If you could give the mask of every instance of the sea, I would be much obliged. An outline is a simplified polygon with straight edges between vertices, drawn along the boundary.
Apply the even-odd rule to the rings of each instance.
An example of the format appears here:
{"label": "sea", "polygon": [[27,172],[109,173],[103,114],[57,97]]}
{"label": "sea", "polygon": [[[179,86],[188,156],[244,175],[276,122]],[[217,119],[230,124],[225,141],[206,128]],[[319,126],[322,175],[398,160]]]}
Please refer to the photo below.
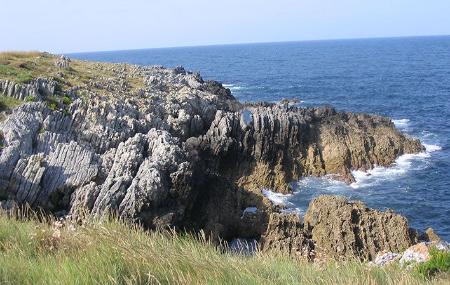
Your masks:
{"label": "sea", "polygon": [[349,185],[332,180],[328,177],[316,178],[311,177],[291,182],[295,190],[292,195],[279,195],[266,191],[267,195],[277,203],[283,203],[289,208],[302,214],[315,196],[322,194],[342,195],[352,199],[364,201],[368,206],[381,210],[392,209],[408,218],[411,226],[421,230],[431,227],[443,238],[450,242],[450,36],[431,37],[387,38],[250,44],[115,51],[69,54],[73,58],[110,62],[122,62],[141,65],[162,65],[168,67],[182,66],[189,70],[200,72],[204,79],[212,79],[222,82],[238,100],[251,102],[260,101],[278,102],[282,99],[298,99],[303,107],[329,105],[343,111],[372,113],[390,117],[399,129],[410,136],[420,139],[427,151],[419,154],[401,156],[390,168],[377,167],[367,173],[354,171],[356,182]]}

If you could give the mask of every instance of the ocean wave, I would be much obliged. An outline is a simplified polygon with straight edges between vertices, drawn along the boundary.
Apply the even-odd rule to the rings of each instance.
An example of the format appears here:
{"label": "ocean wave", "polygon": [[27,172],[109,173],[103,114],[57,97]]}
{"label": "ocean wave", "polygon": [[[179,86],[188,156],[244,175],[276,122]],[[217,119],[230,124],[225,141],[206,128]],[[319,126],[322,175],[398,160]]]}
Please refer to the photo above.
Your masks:
{"label": "ocean wave", "polygon": [[246,89],[246,87],[233,84],[223,84],[223,87],[230,89],[232,91],[236,91]]}
{"label": "ocean wave", "polygon": [[397,128],[401,129],[405,129],[409,127],[410,120],[408,119],[393,119],[392,121]]}
{"label": "ocean wave", "polygon": [[236,91],[251,90],[255,90],[266,89],[266,87],[264,86],[245,86],[233,84],[222,84],[222,86],[231,90],[232,91]]}
{"label": "ocean wave", "polygon": [[293,204],[288,201],[292,194],[284,194],[273,192],[267,189],[262,189],[262,191],[263,195],[269,199],[273,204],[277,205],[288,206],[292,206]]}
{"label": "ocean wave", "polygon": [[422,143],[425,148],[426,148],[426,152],[430,153],[433,152],[442,150],[442,147],[438,145],[428,144]]}
{"label": "ocean wave", "polygon": [[440,146],[431,144],[423,144],[426,150],[422,152],[414,154],[405,154],[399,157],[395,160],[394,164],[388,167],[383,167],[377,166],[367,171],[359,171],[361,170],[351,171],[356,181],[350,185],[351,188],[356,189],[363,187],[373,186],[382,182],[386,180],[390,180],[395,179],[404,175],[408,172],[412,170],[421,170],[427,167],[427,165],[418,163],[417,162],[425,159],[430,157],[432,152],[438,151],[442,149]]}

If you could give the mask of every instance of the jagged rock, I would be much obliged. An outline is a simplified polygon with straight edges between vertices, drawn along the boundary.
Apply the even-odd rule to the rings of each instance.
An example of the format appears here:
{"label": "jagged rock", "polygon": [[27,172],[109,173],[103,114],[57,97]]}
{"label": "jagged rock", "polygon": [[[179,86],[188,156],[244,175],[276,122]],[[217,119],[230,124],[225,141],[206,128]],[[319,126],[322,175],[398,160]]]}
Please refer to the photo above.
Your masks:
{"label": "jagged rock", "polygon": [[304,218],[305,226],[305,231],[310,234],[315,243],[315,249],[318,254],[322,254],[336,259],[353,258],[357,258],[367,260],[371,260],[375,258],[378,252],[387,251],[397,253],[409,247],[417,242],[417,237],[411,233],[407,220],[402,216],[389,211],[382,212],[368,208],[361,202],[350,202],[346,199],[342,197],[332,196],[320,196],[311,202]]}
{"label": "jagged rock", "polygon": [[[301,230],[291,218],[270,216],[276,210],[261,192],[262,187],[284,193],[290,192],[289,183],[304,176],[333,174],[349,183],[353,180],[351,170],[368,169],[376,165],[388,166],[401,154],[423,151],[419,141],[400,134],[389,119],[378,116],[340,112],[330,108],[298,108],[289,103],[277,104],[240,104],[220,82],[202,80],[200,75],[181,68],[169,69],[157,66],[146,67],[123,64],[72,62],[73,67],[84,64],[89,70],[88,77],[66,82],[70,59],[45,56],[57,61],[52,72],[59,78],[36,78],[26,85],[0,79],[0,93],[22,100],[32,95],[37,102],[25,103],[11,112],[0,124],[2,148],[0,152],[0,198],[5,201],[16,201],[54,212],[69,212],[74,218],[84,213],[96,215],[116,214],[125,219],[142,224],[149,228],[172,226],[196,230],[203,229],[212,236],[228,239],[237,237],[255,239],[262,235],[275,240],[266,247],[288,249],[287,244],[294,243],[289,252],[299,252],[304,257],[311,247],[310,235],[323,249],[332,250],[324,238],[320,239],[321,228],[340,242],[342,237],[326,228],[326,213],[318,214],[311,212],[308,221],[311,228]],[[347,204],[331,209],[337,213],[343,212],[342,229],[346,234],[344,249],[335,251],[335,255],[356,255],[364,258],[373,257],[379,248],[393,249],[411,243],[403,235],[404,219],[392,214],[366,210],[354,203],[349,215]],[[365,227],[357,221],[364,221],[374,225],[373,235],[365,239],[352,230],[366,231]],[[401,227],[383,237],[379,236],[384,223],[390,229],[397,222]],[[283,237],[283,231],[297,235],[292,239]],[[49,101],[56,99],[59,103],[49,109]],[[73,68],[71,78],[83,71]],[[251,213],[242,213],[249,208],[257,208]],[[329,216],[330,221],[338,223],[338,218]],[[373,238],[381,240],[376,246]]]}
{"label": "jagged rock", "polygon": [[[57,148],[46,157],[41,153],[20,159],[17,164],[11,176],[8,188],[15,199],[20,203],[27,203],[34,206],[39,206],[48,209],[54,210],[59,207],[67,207],[69,203],[69,199],[72,189],[76,188],[92,180],[96,175],[98,170],[97,159],[93,153],[81,147],[74,142],[67,144],[58,144]],[[60,196],[55,197],[56,193]]]}
{"label": "jagged rock", "polygon": [[55,92],[57,84],[55,80],[43,78],[38,78],[34,80],[27,84],[18,84],[13,81],[0,79],[0,94],[17,99],[22,100],[28,97],[36,98],[40,98],[42,96],[52,96]]}
{"label": "jagged rock", "polygon": [[432,228],[427,228],[424,234],[426,234],[425,235],[424,239],[430,242],[438,242],[442,241],[441,237],[436,234]]}
{"label": "jagged rock", "polygon": [[30,103],[16,109],[5,121],[0,123],[0,130],[2,131],[3,143],[3,148],[0,157],[0,188],[6,189],[13,171],[20,159],[29,156],[33,154],[33,142],[39,130],[41,122],[46,114],[46,110],[45,105],[38,103]]}
{"label": "jagged rock", "polygon": [[138,134],[121,144],[114,153],[114,158],[110,166],[106,166],[108,175],[102,184],[97,185],[92,183],[75,191],[72,195],[72,202],[71,213],[75,215],[84,211],[90,211],[100,217],[106,213],[115,213],[128,220],[143,224],[148,227],[158,227],[174,225],[180,222],[184,216],[185,210],[189,205],[189,200],[193,192],[191,188],[192,168],[184,152],[178,145],[177,139],[172,137],[168,132],[152,129],[146,135]]}
{"label": "jagged rock", "polygon": [[71,62],[70,58],[67,57],[63,55],[61,55],[57,61],[56,60],[55,65],[59,68],[64,69],[68,69],[70,66],[70,62]]}
{"label": "jagged rock", "polygon": [[251,189],[269,188],[282,193],[289,193],[289,182],[297,180],[301,177],[311,175],[318,176],[333,174],[348,182],[355,181],[350,170],[359,169],[369,169],[376,165],[387,166],[395,161],[396,157],[404,153],[412,153],[424,150],[419,141],[407,138],[396,130],[390,120],[382,117],[348,113],[339,113],[331,108],[313,108],[305,109],[280,107],[277,104],[265,107],[248,107],[241,112],[228,112],[218,111],[208,131],[195,143],[200,145],[202,150],[217,158],[214,162],[220,170],[235,178],[240,186]]}
{"label": "jagged rock", "polygon": [[300,218],[297,214],[292,214],[272,213],[270,217],[266,232],[261,238],[262,250],[263,252],[270,251],[287,254],[302,259],[310,261],[314,259],[315,255],[314,250],[314,243],[313,241],[304,230]]}

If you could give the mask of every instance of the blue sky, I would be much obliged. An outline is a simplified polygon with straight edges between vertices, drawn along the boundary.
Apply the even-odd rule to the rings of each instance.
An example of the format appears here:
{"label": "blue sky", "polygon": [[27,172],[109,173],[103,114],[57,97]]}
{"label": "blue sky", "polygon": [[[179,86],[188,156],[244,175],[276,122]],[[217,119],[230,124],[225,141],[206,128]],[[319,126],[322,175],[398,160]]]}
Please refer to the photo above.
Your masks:
{"label": "blue sky", "polygon": [[450,0],[243,0],[101,0],[0,0],[0,50],[40,50],[54,52],[70,52],[131,49],[159,47],[261,42],[352,38],[450,34]]}

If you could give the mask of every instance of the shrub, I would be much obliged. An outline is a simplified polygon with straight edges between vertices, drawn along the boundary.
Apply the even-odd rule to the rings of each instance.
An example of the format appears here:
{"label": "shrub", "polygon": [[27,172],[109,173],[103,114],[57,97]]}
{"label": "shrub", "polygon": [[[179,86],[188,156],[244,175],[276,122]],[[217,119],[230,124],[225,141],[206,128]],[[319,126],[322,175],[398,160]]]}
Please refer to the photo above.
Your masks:
{"label": "shrub", "polygon": [[24,100],[27,102],[33,102],[37,99],[33,96],[26,96]]}
{"label": "shrub", "polygon": [[54,111],[58,110],[58,104],[56,102],[50,101],[52,102],[48,102],[48,105],[49,109],[50,109]]}
{"label": "shrub", "polygon": [[424,263],[418,264],[416,269],[420,276],[427,278],[431,278],[438,273],[450,273],[450,252],[444,251],[440,251],[434,248],[429,251],[431,256],[430,260]]}
{"label": "shrub", "polygon": [[64,105],[69,105],[73,102],[72,98],[66,95],[62,97],[62,101]]}

